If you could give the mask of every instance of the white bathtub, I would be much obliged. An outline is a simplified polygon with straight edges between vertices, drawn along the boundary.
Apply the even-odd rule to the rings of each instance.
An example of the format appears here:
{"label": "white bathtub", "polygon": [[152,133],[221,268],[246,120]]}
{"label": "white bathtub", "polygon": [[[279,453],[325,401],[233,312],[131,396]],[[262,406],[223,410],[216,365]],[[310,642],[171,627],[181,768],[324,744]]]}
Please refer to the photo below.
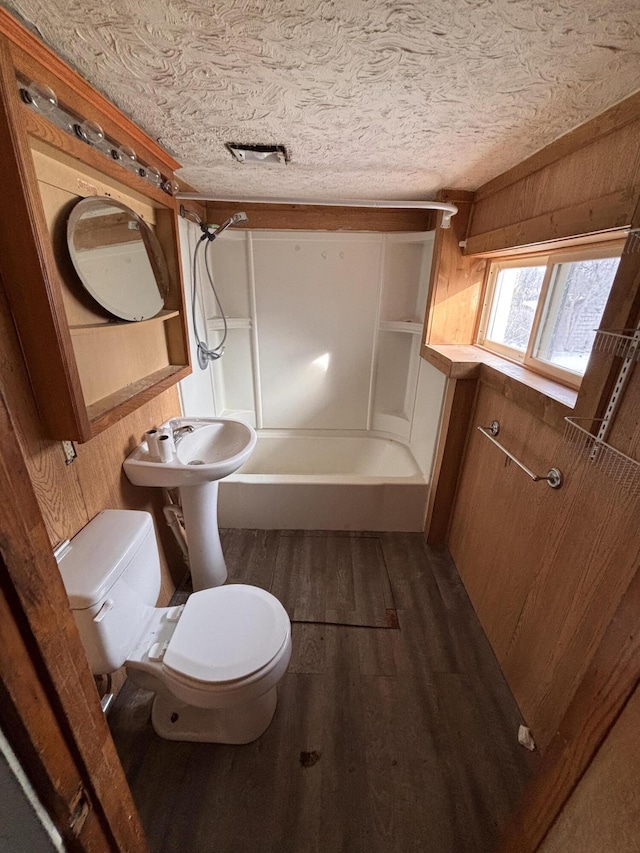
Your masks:
{"label": "white bathtub", "polygon": [[428,484],[407,447],[391,439],[372,436],[312,435],[288,431],[259,431],[257,445],[251,458],[234,474],[220,482],[219,501],[219,526],[225,528],[355,530],[418,532],[423,530],[428,496]]}

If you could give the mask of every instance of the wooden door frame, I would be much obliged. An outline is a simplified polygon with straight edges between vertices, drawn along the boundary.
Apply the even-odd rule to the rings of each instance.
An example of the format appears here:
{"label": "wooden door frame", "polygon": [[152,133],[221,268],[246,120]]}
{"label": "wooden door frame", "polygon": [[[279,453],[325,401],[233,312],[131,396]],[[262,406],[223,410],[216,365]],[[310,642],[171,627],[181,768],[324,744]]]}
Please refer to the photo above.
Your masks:
{"label": "wooden door frame", "polygon": [[148,849],[140,820],[101,707],[98,694],[75,624],[4,394],[0,387],[0,725],[35,790],[70,851],[121,851],[146,853]]}

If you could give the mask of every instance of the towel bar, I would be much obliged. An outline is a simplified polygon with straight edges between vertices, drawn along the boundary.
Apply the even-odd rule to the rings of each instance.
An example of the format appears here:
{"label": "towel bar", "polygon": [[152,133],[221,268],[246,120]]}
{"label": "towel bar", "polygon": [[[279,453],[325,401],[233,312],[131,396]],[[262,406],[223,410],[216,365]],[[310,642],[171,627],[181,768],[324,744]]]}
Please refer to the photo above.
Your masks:
{"label": "towel bar", "polygon": [[558,468],[552,467],[548,472],[546,476],[537,475],[533,472],[494,438],[499,434],[500,427],[499,422],[494,420],[489,427],[478,426],[477,429],[496,446],[511,460],[521,469],[525,472],[530,479],[535,482],[546,481],[549,486],[554,489],[558,489],[562,486],[563,480],[563,476],[561,472]]}

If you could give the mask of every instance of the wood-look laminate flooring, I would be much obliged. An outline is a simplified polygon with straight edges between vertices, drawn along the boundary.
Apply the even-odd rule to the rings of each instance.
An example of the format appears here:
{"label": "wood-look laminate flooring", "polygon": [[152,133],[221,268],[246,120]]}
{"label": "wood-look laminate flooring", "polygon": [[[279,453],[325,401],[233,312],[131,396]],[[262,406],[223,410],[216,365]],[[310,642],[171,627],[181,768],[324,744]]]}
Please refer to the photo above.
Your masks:
{"label": "wood-look laminate flooring", "polygon": [[[154,734],[149,720],[152,695],[126,682],[108,719],[153,853],[457,853],[488,853],[495,849],[497,835],[518,800],[535,759],[517,744],[516,736],[521,717],[446,549],[427,548],[421,534],[362,534],[235,530],[222,532],[230,579],[273,589],[295,581],[300,554],[306,562],[332,556],[356,536],[370,540],[367,547],[379,548],[388,574],[392,607],[397,610],[399,630],[301,622],[293,624],[293,652],[290,668],[280,684],[277,713],[267,732],[252,745],[232,746],[164,741]],[[296,608],[304,617],[353,612],[361,583],[343,576],[321,608],[311,583],[297,587]]]}

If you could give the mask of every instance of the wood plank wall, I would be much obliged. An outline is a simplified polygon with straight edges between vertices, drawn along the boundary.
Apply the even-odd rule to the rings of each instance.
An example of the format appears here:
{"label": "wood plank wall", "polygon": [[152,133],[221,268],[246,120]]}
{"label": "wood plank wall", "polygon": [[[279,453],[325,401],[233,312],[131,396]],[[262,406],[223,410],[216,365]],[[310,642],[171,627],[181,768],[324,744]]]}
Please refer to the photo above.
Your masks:
{"label": "wood plank wall", "polygon": [[[508,387],[491,382],[487,371],[482,372],[448,535],[449,548],[510,685],[542,750],[551,740],[627,588],[640,567],[640,542],[636,528],[640,501],[567,447],[562,441],[562,418],[550,419],[521,401]],[[488,251],[543,239],[563,238],[594,230],[636,225],[640,222],[640,96],[634,96],[478,190],[472,212],[467,251]],[[640,289],[638,256],[632,253],[623,260],[603,322],[612,329],[637,323]],[[640,451],[640,367],[636,366],[608,440],[617,449],[638,460]],[[577,415],[594,418],[620,363],[599,354],[593,358],[576,406]],[[501,423],[500,441],[529,467],[543,474],[554,464],[565,473],[565,485],[555,493],[543,483],[533,483],[475,429],[496,419]]]}
{"label": "wood plank wall", "polygon": [[640,819],[640,800],[637,789],[637,769],[640,762],[640,688],[637,688],[572,796],[561,813],[557,822],[540,848],[541,853],[603,853],[608,850],[620,853],[636,853],[639,845]]}
{"label": "wood plank wall", "polygon": [[477,190],[467,239],[466,254],[490,252],[628,226],[640,197],[640,94],[636,94],[558,140],[522,163]]}
{"label": "wood plank wall", "polygon": [[[639,501],[564,445],[561,433],[530,415],[494,389],[481,382],[449,536],[449,548],[485,630],[522,711],[542,750],[549,743],[640,561],[640,540],[637,534]],[[640,372],[637,368],[610,441],[623,452],[637,452],[640,435]],[[542,483],[533,483],[475,428],[496,419],[501,423],[500,441],[536,472],[545,473],[553,464],[563,471],[566,483],[556,492]]]}
{"label": "wood plank wall", "polygon": [[65,464],[61,443],[44,437],[19,343],[4,291],[0,283],[0,379],[4,395],[14,420],[31,479],[52,546],[74,535],[104,508],[126,508],[152,511],[161,543],[163,570],[161,602],[167,602],[185,570],[178,550],[163,519],[161,510],[162,498],[160,491],[131,486],[122,471],[122,463],[125,457],[139,442],[147,429],[181,413],[177,388],[171,388],[86,444],[77,445],[78,458],[70,465]]}
{"label": "wood plank wall", "polygon": [[487,262],[484,258],[466,257],[462,250],[469,225],[474,197],[473,193],[456,190],[442,190],[436,198],[440,201],[452,202],[458,206],[458,212],[453,218],[449,229],[440,228],[442,216],[438,214],[434,248],[434,261],[432,266],[427,303],[423,344],[468,345],[474,343],[476,322],[485,277]]}

